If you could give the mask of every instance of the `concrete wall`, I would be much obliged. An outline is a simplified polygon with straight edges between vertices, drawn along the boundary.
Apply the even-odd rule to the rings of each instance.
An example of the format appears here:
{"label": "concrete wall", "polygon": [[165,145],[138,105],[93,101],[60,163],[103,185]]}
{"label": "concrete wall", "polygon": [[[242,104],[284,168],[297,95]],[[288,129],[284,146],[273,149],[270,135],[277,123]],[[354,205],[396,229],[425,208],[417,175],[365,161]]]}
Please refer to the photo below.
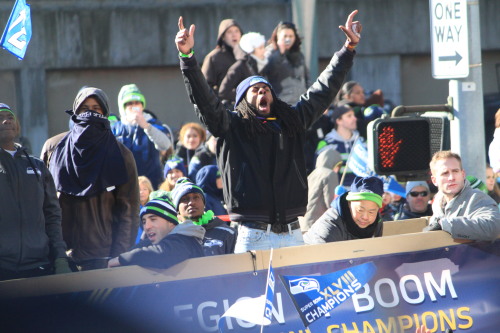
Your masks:
{"label": "concrete wall", "polygon": [[[33,36],[24,60],[20,61],[5,50],[0,51],[0,82],[1,100],[11,105],[18,111],[23,127],[23,134],[31,140],[36,155],[39,151],[45,139],[67,129],[67,117],[62,111],[71,107],[76,92],[82,85],[93,85],[104,89],[109,94],[112,112],[117,112],[116,97],[121,85],[133,82],[138,84],[145,94],[149,108],[173,128],[179,128],[183,122],[196,120],[187,98],[178,67],[178,61],[173,40],[177,29],[177,18],[183,15],[187,24],[196,23],[196,55],[200,61],[214,46],[220,20],[231,17],[238,21],[245,32],[258,31],[269,37],[276,24],[281,20],[291,20],[291,2],[283,0],[252,1],[204,0],[145,0],[137,1],[123,0],[37,1],[31,0]],[[318,37],[320,69],[343,43],[344,37],[337,26],[344,23],[348,13],[357,8],[364,27],[362,44],[358,47],[358,57],[349,78],[362,82],[366,90],[383,89],[386,97],[398,104],[431,104],[445,102],[447,93],[447,81],[432,80],[430,64],[429,5],[427,0],[317,0]],[[485,63],[490,68],[500,61],[500,46],[498,42],[500,2],[495,0],[481,0],[481,37]],[[498,91],[494,70],[483,71],[485,93]],[[0,25],[5,25],[14,1],[0,1]]]}

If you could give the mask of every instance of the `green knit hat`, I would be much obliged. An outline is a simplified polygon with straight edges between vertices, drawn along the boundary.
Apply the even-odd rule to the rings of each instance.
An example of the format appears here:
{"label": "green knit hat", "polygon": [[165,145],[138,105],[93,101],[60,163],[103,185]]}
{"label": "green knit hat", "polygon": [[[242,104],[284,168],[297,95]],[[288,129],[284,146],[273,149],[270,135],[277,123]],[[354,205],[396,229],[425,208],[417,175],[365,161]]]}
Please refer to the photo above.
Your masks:
{"label": "green knit hat", "polygon": [[144,108],[146,108],[146,101],[144,96],[137,86],[136,84],[129,84],[122,87],[118,95],[118,102],[120,113],[122,117],[124,116],[125,104],[132,101],[137,101],[141,102]]}
{"label": "green knit hat", "polygon": [[383,182],[377,177],[356,177],[351,185],[350,191],[347,195],[346,200],[351,201],[355,201],[368,200],[374,202],[381,208],[382,206]]}

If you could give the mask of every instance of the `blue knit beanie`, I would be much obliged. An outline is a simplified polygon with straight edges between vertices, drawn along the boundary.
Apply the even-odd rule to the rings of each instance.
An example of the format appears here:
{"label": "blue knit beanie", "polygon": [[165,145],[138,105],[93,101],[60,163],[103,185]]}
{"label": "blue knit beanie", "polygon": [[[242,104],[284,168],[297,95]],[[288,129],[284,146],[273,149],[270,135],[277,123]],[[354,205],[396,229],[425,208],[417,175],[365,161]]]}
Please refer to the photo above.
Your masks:
{"label": "blue knit beanie", "polygon": [[250,76],[244,80],[238,85],[236,89],[236,93],[235,106],[237,106],[241,100],[248,89],[250,87],[258,83],[263,83],[269,86],[272,92],[274,98],[276,95],[271,85],[264,77],[260,76]]}
{"label": "blue knit beanie", "polygon": [[177,169],[181,171],[183,175],[187,175],[187,172],[184,164],[184,160],[179,157],[175,156],[173,157],[172,157],[166,161],[163,174],[164,174],[164,178],[166,178],[169,171],[173,169]]}
{"label": "blue knit beanie", "polygon": [[367,200],[374,202],[381,208],[382,206],[383,184],[382,180],[377,177],[356,177],[351,185],[351,189],[346,198],[346,200],[350,201],[354,201]]}
{"label": "blue knit beanie", "polygon": [[161,196],[151,200],[142,208],[140,212],[140,216],[141,220],[145,214],[152,214],[163,218],[172,223],[176,225],[178,224],[177,213],[172,204],[170,200],[165,196]]}
{"label": "blue knit beanie", "polygon": [[179,204],[182,197],[187,194],[192,193],[201,193],[204,203],[205,201],[205,196],[204,192],[201,188],[185,178],[180,178],[177,182],[174,188],[171,192],[172,201],[176,210],[178,211]]}

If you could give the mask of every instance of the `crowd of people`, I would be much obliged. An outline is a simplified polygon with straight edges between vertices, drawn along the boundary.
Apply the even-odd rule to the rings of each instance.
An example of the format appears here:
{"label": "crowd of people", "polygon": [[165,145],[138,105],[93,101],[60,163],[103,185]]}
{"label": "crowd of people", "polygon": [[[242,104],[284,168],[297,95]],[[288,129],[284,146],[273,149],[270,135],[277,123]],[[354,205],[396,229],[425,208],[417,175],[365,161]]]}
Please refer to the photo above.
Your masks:
{"label": "crowd of people", "polygon": [[406,198],[391,192],[378,176],[358,177],[347,165],[354,144],[366,138],[366,124],[385,113],[382,91],[377,91],[366,97],[361,83],[344,80],[353,63],[362,28],[353,11],[340,29],[346,35],[346,42],[312,84],[300,48],[300,38],[293,22],[279,22],[266,46],[265,36],[255,32],[245,33],[234,19],[221,21],[215,49],[207,55],[200,66],[194,54],[196,26],[186,28],[181,17],[175,43],[179,53],[180,67],[189,98],[200,121],[183,124],[176,141],[171,129],[146,108],[146,98],[136,84],[122,86],[117,99],[119,115],[110,114],[108,95],[97,87],[84,87],[77,92],[70,114],[70,130],[46,140],[39,159],[29,155],[16,141],[20,133],[20,124],[13,109],[0,103],[0,198],[3,204],[1,221],[17,222],[18,228],[4,228],[0,253],[0,280],[136,264],[148,267],[167,268],[189,258],[382,236],[384,221],[431,217],[426,231],[443,230],[455,238],[474,240],[495,240],[500,233],[499,145],[500,109],[497,113],[497,130],[490,151],[486,183],[466,178],[459,155],[449,151],[436,152],[430,163],[431,176],[425,180],[404,183]]}

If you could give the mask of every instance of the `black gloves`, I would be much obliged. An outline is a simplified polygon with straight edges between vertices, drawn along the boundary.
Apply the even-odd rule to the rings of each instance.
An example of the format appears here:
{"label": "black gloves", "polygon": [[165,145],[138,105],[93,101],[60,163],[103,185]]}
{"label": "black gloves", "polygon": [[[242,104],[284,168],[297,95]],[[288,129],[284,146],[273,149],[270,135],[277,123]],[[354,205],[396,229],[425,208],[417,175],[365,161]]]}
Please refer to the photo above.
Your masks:
{"label": "black gloves", "polygon": [[54,264],[54,274],[60,274],[67,273],[71,273],[72,271],[69,266],[68,261],[68,259],[62,257],[60,258],[55,259]]}

